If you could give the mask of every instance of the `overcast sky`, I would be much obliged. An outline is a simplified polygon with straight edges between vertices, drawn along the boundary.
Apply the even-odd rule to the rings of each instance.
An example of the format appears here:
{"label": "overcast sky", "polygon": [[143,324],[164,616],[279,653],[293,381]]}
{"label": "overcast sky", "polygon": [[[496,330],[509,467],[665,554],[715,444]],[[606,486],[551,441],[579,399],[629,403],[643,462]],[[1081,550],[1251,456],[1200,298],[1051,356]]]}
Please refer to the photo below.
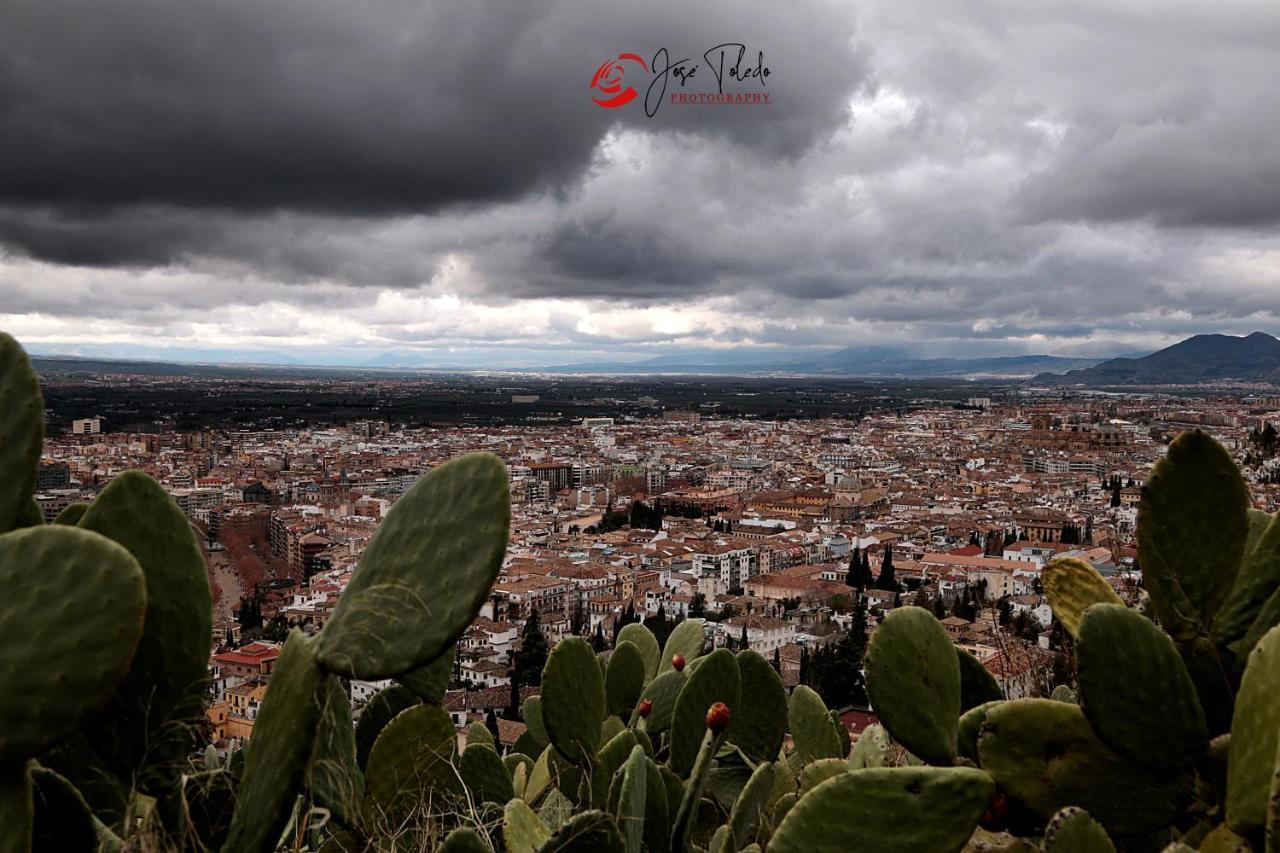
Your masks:
{"label": "overcast sky", "polygon": [[[271,351],[324,362],[419,350],[431,358],[479,358],[496,366],[663,354],[677,348],[915,344],[923,355],[1030,353],[1103,354],[1162,346],[1195,332],[1280,332],[1280,6],[1273,0],[957,0],[574,2],[356,2],[338,0],[0,0],[0,326],[29,344]],[[768,105],[663,105],[649,118],[642,105],[649,74],[624,61],[640,99],[614,110],[596,106],[589,85],[598,65],[625,52],[691,57],[725,41],[744,42],[751,68],[762,50],[767,79],[726,80],[726,93],[769,93]],[[671,79],[667,93],[716,91],[704,61],[683,90]]]}

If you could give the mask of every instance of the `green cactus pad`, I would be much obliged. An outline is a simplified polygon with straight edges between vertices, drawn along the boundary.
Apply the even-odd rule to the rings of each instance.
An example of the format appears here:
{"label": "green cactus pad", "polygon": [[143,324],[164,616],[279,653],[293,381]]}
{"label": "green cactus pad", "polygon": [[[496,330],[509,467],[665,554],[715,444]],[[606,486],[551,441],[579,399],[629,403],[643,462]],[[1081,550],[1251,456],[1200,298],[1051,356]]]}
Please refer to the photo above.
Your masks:
{"label": "green cactus pad", "polygon": [[777,756],[785,737],[788,703],[786,691],[777,672],[763,656],[753,650],[744,650],[737,654],[743,701],[736,708],[732,708],[733,718],[728,740],[739,747],[752,762],[771,760]]}
{"label": "green cactus pad", "polygon": [[1280,849],[1280,746],[1278,746],[1269,791],[1269,801],[1267,823],[1265,833],[1267,853],[1278,853]]}
{"label": "green cactus pad", "polygon": [[499,458],[489,453],[474,453],[449,461],[426,474],[395,503],[371,540],[320,638],[320,660],[327,670],[350,677],[371,680],[398,676],[436,660],[477,615],[500,569],[507,542],[510,511],[507,471]]}
{"label": "green cactus pad", "polygon": [[0,332],[0,534],[16,529],[29,513],[43,441],[44,423],[44,405],[36,373],[25,353],[15,340],[7,334]]}
{"label": "green cactus pad", "polygon": [[223,847],[233,815],[236,799],[235,787],[229,771],[224,770],[198,772],[183,777],[182,806],[185,824],[204,848],[217,851]]}
{"label": "green cactus pad", "polygon": [[1250,547],[1246,546],[1245,556],[1239,573],[1226,599],[1214,618],[1212,637],[1219,645],[1226,645],[1243,637],[1255,621],[1265,602],[1280,589],[1280,523],[1277,518],[1255,510],[1249,510],[1250,532],[1254,532],[1259,520],[1265,520],[1266,526]]}
{"label": "green cactus pad", "polygon": [[1235,463],[1218,442],[1200,430],[1182,432],[1170,445],[1166,456],[1156,464],[1145,485],[1139,508],[1137,536],[1143,579],[1161,623],[1179,640],[1208,630],[1220,605],[1230,590],[1239,571],[1249,527],[1247,488]]}
{"label": "green cactus pad", "polygon": [[549,839],[551,834],[528,804],[523,799],[512,799],[505,805],[502,834],[507,853],[536,853]]}
{"label": "green cactus pad", "polygon": [[970,709],[963,714],[958,722],[957,749],[958,754],[975,762],[979,760],[978,749],[978,740],[988,712],[1003,700],[989,702]]}
{"label": "green cactus pad", "polygon": [[538,754],[551,744],[544,725],[541,707],[541,697],[537,695],[527,697],[522,705],[521,718],[526,724],[528,733],[538,745],[538,750],[530,755]]}
{"label": "green cactus pad", "polygon": [[76,526],[83,517],[89,507],[89,503],[76,502],[67,505],[58,513],[53,522],[55,524],[71,526]]}
{"label": "green cactus pad", "polygon": [[459,771],[468,791],[475,802],[488,802],[504,804],[515,796],[511,777],[501,758],[491,746],[479,743],[468,744],[459,761]]}
{"label": "green cactus pad", "polygon": [[254,726],[254,735],[247,750],[244,772],[237,794],[237,805],[224,850],[265,853],[274,849],[292,810],[303,781],[316,729],[320,721],[322,673],[317,663],[314,641],[297,629],[292,629],[277,661]]}
{"label": "green cactus pad", "polygon": [[0,765],[13,764],[35,755],[76,730],[91,712],[103,705],[126,674],[143,628],[146,599],[145,576],[135,560],[124,548],[97,534],[66,526],[43,526],[19,530],[0,536],[0,670],[0,738]]}
{"label": "green cactus pad", "polygon": [[614,775],[628,758],[631,753],[638,745],[637,740],[633,732],[629,730],[622,730],[601,747],[598,753],[594,758],[591,769],[591,805],[596,808],[605,808]]}
{"label": "green cactus pad", "polygon": [[454,671],[456,644],[451,644],[440,656],[430,663],[397,677],[396,681],[416,694],[422,701],[439,704],[443,700]]}
{"label": "green cactus pad", "polygon": [[673,670],[672,658],[678,654],[683,656],[688,666],[701,656],[705,643],[705,619],[687,619],[677,625],[669,636],[664,647],[658,668],[658,675]]}
{"label": "green cactus pad", "polygon": [[626,726],[619,717],[610,715],[601,724],[601,732],[599,742],[606,743],[626,728]]}
{"label": "green cactus pad", "polygon": [[731,713],[739,707],[741,683],[737,661],[732,652],[722,648],[712,652],[687,680],[677,698],[671,724],[670,753],[670,766],[678,775],[687,776],[692,769],[707,728],[706,719],[708,710],[715,702],[721,702],[728,706]]}
{"label": "green cactus pad", "polygon": [[1115,848],[1103,827],[1085,811],[1077,807],[1068,807],[1057,812],[1047,824],[1041,849],[1046,853],[1115,853]]}
{"label": "green cactus pad", "polygon": [[895,608],[878,627],[871,638],[865,660],[868,697],[882,724],[895,739],[920,758],[935,766],[954,763],[958,720],[961,706],[960,665],[950,637],[931,612],[918,607]]}
{"label": "green cactus pad", "polygon": [[[644,724],[645,730],[655,736],[669,730],[677,699],[688,677],[684,672],[670,670],[659,675],[648,684],[642,693],[639,705],[646,699],[652,700],[652,709]],[[633,713],[631,720],[633,726],[640,719],[638,707]]]}
{"label": "green cactus pad", "polygon": [[565,822],[540,849],[540,853],[623,853],[624,846],[617,824],[613,817],[599,810],[588,810],[575,815]]}
{"label": "green cactus pad", "polygon": [[1098,603],[1122,604],[1121,600],[1109,583],[1088,562],[1075,558],[1059,558],[1050,562],[1041,573],[1042,583],[1054,615],[1072,637],[1078,636],[1079,623],[1088,606]]}
{"label": "green cactus pad", "polygon": [[464,741],[467,746],[478,744],[486,746],[496,752],[497,748],[493,736],[484,723],[478,721],[469,724],[466,728]]}
{"label": "green cactus pad", "polygon": [[641,623],[628,623],[619,632],[617,639],[617,644],[628,642],[634,644],[640,652],[645,664],[645,680],[646,684],[658,674],[661,652],[657,639],[649,629]]}
{"label": "green cactus pad", "polygon": [[1209,734],[1194,684],[1170,638],[1148,619],[1120,604],[1096,604],[1087,609],[1079,627],[1076,651],[1081,707],[1097,735],[1118,754],[1145,765],[1174,769],[1192,765],[1208,746]]}
{"label": "green cactus pad", "polygon": [[804,763],[826,758],[840,758],[840,745],[837,735],[831,724],[827,709],[820,696],[808,686],[800,685],[795,688],[790,698],[788,715],[792,738],[799,760]]}
{"label": "green cactus pad", "polygon": [[1249,834],[1264,828],[1267,818],[1269,793],[1280,737],[1280,626],[1270,630],[1250,653],[1237,695],[1229,745],[1227,813],[1227,822],[1238,832]]}
{"label": "green cactus pad", "polygon": [[33,824],[33,849],[60,851],[95,850],[99,846],[94,817],[81,794],[66,778],[55,772],[37,765],[32,767],[30,775],[33,786],[34,819]]}
{"label": "green cactus pad", "polygon": [[469,827],[460,827],[451,831],[437,849],[435,853],[492,853],[491,847],[477,831]]}
{"label": "green cactus pad", "polygon": [[878,853],[916,853],[920,851],[959,851],[965,846],[996,790],[994,782],[985,772],[970,768],[903,767],[852,771],[838,775],[808,792],[787,812],[768,845],[769,853],[835,853],[853,850],[874,850]]}
{"label": "green cactus pad", "polygon": [[555,752],[554,747],[547,746],[535,761],[528,773],[523,799],[530,804],[536,803],[539,797],[543,795],[554,782],[552,775],[551,755]]}
{"label": "green cactus pad", "polygon": [[[618,789],[616,808],[616,817],[622,836],[626,853],[641,853],[644,843],[648,786],[646,757],[642,748],[636,745],[621,766],[616,782]],[[665,795],[661,800],[665,806]]]}
{"label": "green cactus pad", "polygon": [[968,651],[957,646],[955,649],[960,670],[961,698],[961,713],[987,702],[1000,700],[1005,698],[999,684],[989,670]]}
{"label": "green cactus pad", "polygon": [[1075,692],[1069,686],[1061,684],[1054,687],[1050,694],[1049,698],[1055,701],[1078,704],[1078,700]]}
{"label": "green cactus pad", "polygon": [[31,849],[31,836],[34,819],[33,787],[30,776],[29,761],[7,765],[0,764],[0,830],[0,853],[28,853]]}
{"label": "green cactus pad", "polygon": [[401,712],[420,703],[419,697],[402,685],[393,684],[375,693],[366,703],[359,715],[355,729],[357,764],[360,770],[364,770],[375,741],[385,726]]}
{"label": "green cactus pad", "polygon": [[462,785],[451,762],[456,749],[456,734],[450,717],[441,707],[433,705],[417,705],[402,712],[387,724],[374,743],[365,772],[367,790],[379,809],[393,820],[404,818],[429,801],[436,805],[441,798],[459,797],[462,793]]}
{"label": "green cactus pad", "polygon": [[1262,604],[1254,621],[1242,639],[1231,645],[1239,658],[1246,658],[1265,634],[1280,623],[1280,589],[1278,589]]}
{"label": "green cactus pad", "polygon": [[609,658],[605,679],[605,687],[608,713],[622,717],[629,717],[638,700],[646,681],[646,663],[640,648],[633,643],[620,641]]}
{"label": "green cactus pad", "polygon": [[[545,799],[539,809],[539,818],[549,830],[554,831],[560,828],[573,815],[574,803],[557,788],[553,788],[548,791]],[[554,751],[550,754],[555,755]]]}
{"label": "green cactus pad", "polygon": [[1128,761],[1111,751],[1094,733],[1079,705],[1043,699],[1022,699],[998,703],[989,709],[977,744],[981,767],[993,776],[1006,794],[1046,820],[1066,805],[1083,807],[1113,835],[1143,834],[1167,825],[1183,812],[1190,794],[1190,781],[1187,775],[1149,769]]}
{"label": "green cactus pad", "polygon": [[735,801],[731,810],[729,825],[735,850],[740,850],[755,839],[775,784],[775,768],[771,762],[762,762],[755,769]]}
{"label": "green cactus pad", "polygon": [[541,692],[541,716],[549,740],[564,757],[582,766],[589,764],[599,744],[600,725],[604,717],[605,699],[603,679],[590,645],[580,637],[566,637],[554,647],[544,668]]}
{"label": "green cactus pad", "polygon": [[1248,839],[1236,834],[1228,824],[1220,824],[1208,833],[1201,842],[1199,848],[1199,853],[1253,853],[1254,848]]}
{"label": "green cactus pad", "polygon": [[308,788],[315,804],[328,809],[339,824],[351,828],[356,827],[364,786],[363,778],[357,763],[355,733],[348,696],[339,678],[332,675],[325,675],[319,694],[322,702],[319,724],[316,730],[306,775]]}
{"label": "green cactus pad", "polygon": [[823,758],[808,763],[801,770],[799,781],[799,788],[801,796],[818,785],[837,775],[851,771],[846,758]]}
{"label": "green cactus pad", "polygon": [[79,522],[79,528],[101,534],[126,548],[135,557],[145,576],[147,602],[144,629],[128,674],[101,713],[88,724],[86,735],[122,779],[137,774],[139,788],[154,795],[176,788],[184,759],[194,747],[193,723],[201,719],[208,677],[208,661],[212,635],[212,605],[208,577],[200,547],[189,522],[168,493],[142,471],[124,471],[101,492]]}
{"label": "green cactus pad", "polygon": [[81,729],[62,741],[55,747],[39,756],[40,763],[68,779],[80,792],[97,818],[110,825],[119,824],[126,812],[129,790],[93,747]]}
{"label": "green cactus pad", "polygon": [[850,769],[868,769],[890,766],[892,757],[892,746],[887,733],[880,724],[873,724],[866,727],[852,746],[847,760]]}

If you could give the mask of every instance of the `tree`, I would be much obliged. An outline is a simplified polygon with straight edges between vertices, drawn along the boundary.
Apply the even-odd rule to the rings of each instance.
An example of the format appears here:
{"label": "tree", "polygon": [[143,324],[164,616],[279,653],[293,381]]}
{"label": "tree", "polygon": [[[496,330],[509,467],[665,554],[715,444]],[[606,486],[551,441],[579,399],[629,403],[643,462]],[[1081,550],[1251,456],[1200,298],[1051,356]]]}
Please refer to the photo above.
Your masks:
{"label": "tree", "polygon": [[872,584],[869,561],[866,553],[859,547],[855,547],[850,560],[850,565],[846,577],[846,585],[861,590]]}
{"label": "tree", "polygon": [[781,676],[781,669],[780,648],[775,648],[772,660],[772,665],[776,672]]}
{"label": "tree", "polygon": [[549,646],[540,624],[540,617],[537,610],[532,609],[522,631],[522,646],[516,653],[512,677],[519,684],[534,686],[540,685],[542,671],[549,653]]}
{"label": "tree", "polygon": [[742,625],[741,634],[739,642],[739,650],[746,650],[749,646],[749,642],[746,621]]}
{"label": "tree", "polygon": [[901,588],[895,577],[895,571],[892,559],[892,551],[891,547],[886,547],[882,561],[879,575],[876,582],[876,588],[891,591],[899,591]]}
{"label": "tree", "polygon": [[497,716],[491,707],[486,716],[485,725],[494,739],[495,747],[500,754],[502,750],[502,744]]}
{"label": "tree", "polygon": [[603,622],[598,622],[594,633],[592,637],[591,643],[594,651],[598,654],[602,652],[607,648],[603,630]]}
{"label": "tree", "polygon": [[692,596],[688,611],[691,618],[702,618],[705,614],[705,606],[706,602],[705,595],[701,592],[695,592]]}

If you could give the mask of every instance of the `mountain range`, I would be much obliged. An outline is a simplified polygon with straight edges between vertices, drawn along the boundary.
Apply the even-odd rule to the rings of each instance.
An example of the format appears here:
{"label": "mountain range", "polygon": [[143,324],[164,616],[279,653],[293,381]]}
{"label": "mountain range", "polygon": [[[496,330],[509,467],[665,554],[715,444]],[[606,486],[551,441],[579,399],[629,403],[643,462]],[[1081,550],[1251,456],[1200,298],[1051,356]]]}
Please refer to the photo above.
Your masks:
{"label": "mountain range", "polygon": [[1088,368],[1071,370],[1063,374],[1048,372],[1035,376],[1033,382],[1060,385],[1076,384],[1094,386],[1125,385],[1172,385],[1227,381],[1231,380],[1280,383],[1280,339],[1259,331],[1243,337],[1218,334],[1199,334],[1146,356],[1134,358],[1114,358]]}

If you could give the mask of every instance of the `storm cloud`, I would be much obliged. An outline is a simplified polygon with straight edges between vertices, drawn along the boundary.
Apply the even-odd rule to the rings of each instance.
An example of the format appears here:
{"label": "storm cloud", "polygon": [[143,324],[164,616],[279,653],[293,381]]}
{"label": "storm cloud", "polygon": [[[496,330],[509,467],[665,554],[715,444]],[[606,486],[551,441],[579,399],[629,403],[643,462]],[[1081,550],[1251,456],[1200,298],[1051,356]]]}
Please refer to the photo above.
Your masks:
{"label": "storm cloud", "polygon": [[[343,2],[332,0],[109,0],[0,0],[0,324],[37,344],[138,343],[376,351],[479,347],[527,360],[529,351],[652,354],[666,347],[795,346],[911,342],[926,354],[1105,351],[1162,344],[1196,331],[1280,331],[1273,299],[1280,281],[1280,155],[1272,90],[1280,68],[1280,13],[1269,0],[1215,4],[1131,0],[1068,4],[1009,0],[655,4]],[[768,92],[767,106],[665,104],[650,118],[641,106],[648,75],[627,71],[642,98],[613,111],[592,104],[588,82],[600,63],[626,52],[694,57],[725,41],[745,44],[744,68],[762,51],[769,78],[726,81],[725,92]],[[685,91],[716,91],[705,60]]]}

